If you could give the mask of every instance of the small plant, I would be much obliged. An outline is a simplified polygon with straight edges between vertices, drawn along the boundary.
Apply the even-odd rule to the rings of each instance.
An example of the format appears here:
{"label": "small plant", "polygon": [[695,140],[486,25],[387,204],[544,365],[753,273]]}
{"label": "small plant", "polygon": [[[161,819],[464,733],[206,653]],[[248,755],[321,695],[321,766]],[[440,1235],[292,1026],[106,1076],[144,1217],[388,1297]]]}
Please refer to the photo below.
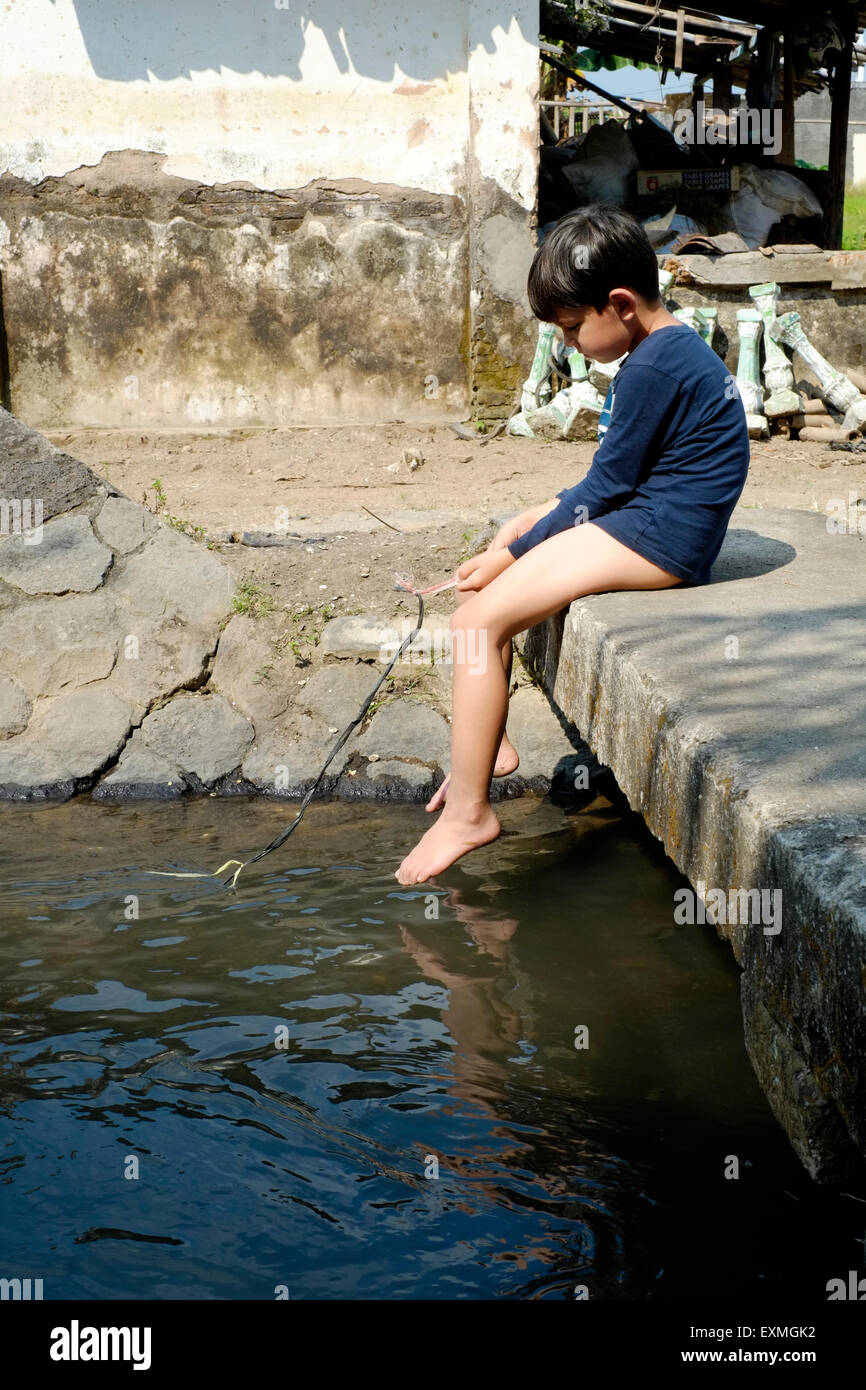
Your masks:
{"label": "small plant", "polygon": [[[167,514],[163,519],[167,525],[181,533],[189,536],[199,542],[206,541],[206,533],[204,528],[186,519]],[[164,511],[167,505],[167,497],[161,479],[155,478],[151,484],[155,500],[154,512],[158,515]],[[213,548],[209,543],[208,548]]]}
{"label": "small plant", "polygon": [[368,708],[367,717],[375,713],[377,709],[397,699],[414,697],[429,701],[432,694],[427,683],[429,672],[425,669],[408,676],[389,676],[382,688],[384,693],[373,700]]}
{"label": "small plant", "polygon": [[390,676],[382,688],[386,692],[371,702],[367,710],[367,717],[371,716],[382,706],[388,702],[389,697],[393,696],[396,689],[394,677]]}
{"label": "small plant", "polygon": [[469,530],[462,532],[462,548],[458,558],[458,566],[471,557],[472,552],[471,548],[472,534]]}
{"label": "small plant", "polygon": [[[527,660],[516,646],[514,646],[514,656],[517,662],[520,666],[526,679],[533,685],[540,689],[544,690],[539,676],[533,667]],[[516,689],[517,685],[513,682],[512,689]]]}
{"label": "small plant", "polygon": [[232,601],[232,613],[251,617],[255,619],[268,616],[273,610],[274,606],[274,596],[252,580],[246,579],[241,582]]}
{"label": "small plant", "polygon": [[333,614],[336,607],[335,601],[328,601],[316,607],[310,604],[305,604],[289,612],[292,627],[278,636],[274,643],[274,655],[280,657],[289,649],[299,666],[309,666],[311,659],[307,652],[318,644],[326,622]]}
{"label": "small plant", "polygon": [[204,528],[189,521],[184,519],[168,515],[165,519],[168,525],[180,532],[189,536],[199,542],[203,542],[206,538],[206,533]]}

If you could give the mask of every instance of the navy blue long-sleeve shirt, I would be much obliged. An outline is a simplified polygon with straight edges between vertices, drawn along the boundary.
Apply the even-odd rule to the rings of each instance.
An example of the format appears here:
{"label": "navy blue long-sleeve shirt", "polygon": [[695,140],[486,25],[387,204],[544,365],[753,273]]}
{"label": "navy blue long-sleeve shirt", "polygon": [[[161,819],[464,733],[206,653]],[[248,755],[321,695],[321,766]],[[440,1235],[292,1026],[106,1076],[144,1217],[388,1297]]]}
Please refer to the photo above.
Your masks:
{"label": "navy blue long-sleeve shirt", "polygon": [[706,582],[748,473],[749,441],[745,413],[733,377],[713,349],[689,325],[668,325],[647,335],[626,358],[612,381],[602,418],[609,412],[609,422],[584,480],[559,492],[560,504],[507,547],[516,559],[545,539],[584,521],[592,521],[643,556],[690,583]]}

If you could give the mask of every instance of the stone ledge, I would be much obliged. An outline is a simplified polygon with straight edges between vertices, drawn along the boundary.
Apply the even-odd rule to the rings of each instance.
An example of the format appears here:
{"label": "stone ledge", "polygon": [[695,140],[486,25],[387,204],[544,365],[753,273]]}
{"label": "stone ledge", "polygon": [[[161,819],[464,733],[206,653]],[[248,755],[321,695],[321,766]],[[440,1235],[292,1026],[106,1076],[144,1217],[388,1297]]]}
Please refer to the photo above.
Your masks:
{"label": "stone ledge", "polygon": [[[782,930],[770,935],[759,925],[719,926],[747,976],[743,992],[753,1059],[760,1080],[776,1077],[771,1102],[802,1160],[819,1181],[833,1181],[840,1171],[861,1167],[866,1147],[866,649],[863,634],[866,588],[863,544],[857,535],[828,535],[826,517],[808,512],[737,509],[710,585],[649,593],[613,593],[585,598],[528,633],[524,651],[561,712],[574,723],[693,886],[782,890]],[[837,1140],[828,1153],[826,1109],[803,1101],[808,1094],[823,1096],[837,1120]],[[801,1059],[815,1090],[793,1080],[798,1068],[776,1065],[784,1043],[787,1058]]]}

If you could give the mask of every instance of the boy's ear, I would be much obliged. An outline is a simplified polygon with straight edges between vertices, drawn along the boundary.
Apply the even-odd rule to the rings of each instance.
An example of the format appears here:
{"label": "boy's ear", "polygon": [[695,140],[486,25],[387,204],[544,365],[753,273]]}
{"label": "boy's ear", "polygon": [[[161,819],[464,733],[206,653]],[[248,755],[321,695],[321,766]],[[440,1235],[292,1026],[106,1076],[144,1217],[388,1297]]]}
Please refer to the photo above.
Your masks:
{"label": "boy's ear", "polygon": [[609,301],[621,318],[629,317],[635,313],[637,306],[637,297],[635,292],[625,287],[618,287],[610,290]]}

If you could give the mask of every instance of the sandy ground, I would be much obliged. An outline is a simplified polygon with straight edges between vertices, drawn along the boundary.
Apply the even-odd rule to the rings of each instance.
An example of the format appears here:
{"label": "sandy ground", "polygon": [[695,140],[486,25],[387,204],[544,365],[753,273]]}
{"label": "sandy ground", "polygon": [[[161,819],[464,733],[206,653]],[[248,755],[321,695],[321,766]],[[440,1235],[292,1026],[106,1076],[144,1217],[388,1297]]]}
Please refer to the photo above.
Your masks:
{"label": "sandy ground", "polygon": [[[327,523],[328,539],[287,548],[259,548],[217,541],[216,548],[242,579],[252,580],[273,594],[276,610],[309,605],[329,616],[358,612],[414,617],[415,605],[391,589],[394,570],[412,570],[417,584],[431,584],[448,577],[467,554],[469,541],[494,514],[512,512],[546,500],[584,476],[596,446],[591,443],[548,442],[500,437],[486,442],[459,439],[448,427],[395,425],[199,433],[80,430],[50,434],[52,441],[89,465],[127,495],[212,537],[257,530],[300,529],[315,533],[317,523]],[[866,495],[866,455],[837,452],[824,445],[773,439],[753,442],[751,470],[741,503],[750,507],[788,507],[823,512],[831,499]],[[441,524],[418,531],[390,529],[364,512],[365,507],[388,520],[397,512],[435,510]],[[454,595],[447,593],[433,601],[438,609],[451,610]],[[408,450],[424,460],[413,469],[403,457]],[[161,503],[155,481],[159,478],[165,501]]]}

